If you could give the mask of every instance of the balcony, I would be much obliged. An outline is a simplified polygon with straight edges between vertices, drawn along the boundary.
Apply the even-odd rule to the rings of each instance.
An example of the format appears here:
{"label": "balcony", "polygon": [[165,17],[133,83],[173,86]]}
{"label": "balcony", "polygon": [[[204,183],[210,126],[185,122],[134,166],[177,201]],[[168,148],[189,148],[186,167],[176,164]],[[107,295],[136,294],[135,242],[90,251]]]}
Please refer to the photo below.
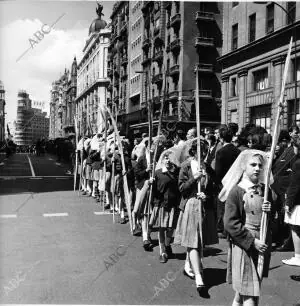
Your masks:
{"label": "balcony", "polygon": [[142,47],[143,50],[148,50],[150,46],[151,45],[150,40],[149,38],[144,38],[143,44]]}
{"label": "balcony", "polygon": [[113,71],[110,67],[109,69],[108,67],[107,72],[108,77],[110,77],[110,79],[113,75]]}
{"label": "balcony", "polygon": [[153,98],[153,104],[160,104],[161,100],[162,99],[158,96],[157,96]]}
{"label": "balcony", "polygon": [[195,47],[214,47],[214,40],[213,38],[203,37],[196,37],[195,40]]}
{"label": "balcony", "polygon": [[169,69],[169,75],[173,77],[178,76],[180,72],[180,69],[178,64],[174,65]]}
{"label": "balcony", "polygon": [[127,28],[128,24],[127,21],[122,21],[121,24],[120,29],[120,33],[125,34],[127,32]]}
{"label": "balcony", "polygon": [[109,84],[107,88],[108,91],[112,91],[113,87],[112,88],[112,84]]}
{"label": "balcony", "polygon": [[144,1],[144,4],[142,8],[141,9],[144,14],[148,12],[147,11],[148,6],[153,2],[151,1]]}
{"label": "balcony", "polygon": [[170,23],[170,22],[171,21],[167,21],[166,26],[168,30],[171,26]]}
{"label": "balcony", "polygon": [[175,39],[175,40],[171,42],[170,46],[170,50],[173,52],[178,52],[180,49],[180,39]]}
{"label": "balcony", "polygon": [[163,75],[162,73],[158,73],[160,74],[156,74],[154,77],[153,75],[152,82],[153,83],[157,85],[162,84],[163,80]]}
{"label": "balcony", "polygon": [[120,75],[118,70],[116,69],[114,69],[114,74],[115,78],[119,78]]}
{"label": "balcony", "polygon": [[171,100],[177,100],[179,96],[179,93],[177,89],[176,91],[170,92],[168,95],[168,99]]}
{"label": "balcony", "polygon": [[[205,90],[201,89],[200,91],[199,89],[199,99],[212,99],[212,90]],[[195,92],[194,93],[195,95]]]}
{"label": "balcony", "polygon": [[174,28],[178,28],[180,27],[181,19],[181,15],[182,14],[178,13],[172,17],[170,23],[170,25]]}
{"label": "balcony", "polygon": [[203,21],[214,21],[215,19],[214,13],[201,11],[197,11],[199,12],[196,12],[196,16],[195,18],[196,22]]}
{"label": "balcony", "polygon": [[159,27],[155,27],[154,30],[153,35],[154,33],[154,36],[158,34],[159,34],[160,30],[160,28]]}
{"label": "balcony", "polygon": [[154,38],[154,45],[157,46],[161,46],[165,43],[164,42],[160,34],[157,34]]}
{"label": "balcony", "polygon": [[127,55],[125,56],[123,56],[121,60],[121,65],[123,66],[128,64],[128,59]]}
{"label": "balcony", "polygon": [[144,56],[144,58],[142,62],[142,65],[145,66],[151,63],[151,58],[147,57],[149,56]]}
{"label": "balcony", "polygon": [[170,42],[166,47],[166,51],[167,53],[170,52]]}
{"label": "balcony", "polygon": [[202,63],[198,63],[195,67],[195,70],[198,70],[199,72],[206,73],[213,73],[213,65],[211,64]]}
{"label": "balcony", "polygon": [[154,55],[153,60],[157,62],[162,62],[163,58],[163,51],[161,50],[159,51],[157,51]]}
{"label": "balcony", "polygon": [[113,99],[113,102],[116,104],[118,104],[119,100],[119,96],[115,96]]}
{"label": "balcony", "polygon": [[128,76],[128,74],[127,73],[123,73],[121,77],[121,80],[124,80],[122,81],[127,80]]}

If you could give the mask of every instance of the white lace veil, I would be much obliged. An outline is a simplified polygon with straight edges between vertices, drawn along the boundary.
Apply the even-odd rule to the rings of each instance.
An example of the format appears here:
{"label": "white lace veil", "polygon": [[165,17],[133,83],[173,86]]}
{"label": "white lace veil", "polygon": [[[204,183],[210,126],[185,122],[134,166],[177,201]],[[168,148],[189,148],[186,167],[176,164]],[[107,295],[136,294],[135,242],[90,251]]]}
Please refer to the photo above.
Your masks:
{"label": "white lace veil", "polygon": [[177,157],[176,158],[176,154],[171,148],[164,151],[163,152],[160,157],[159,160],[156,165],[156,170],[163,168],[165,164],[164,165],[164,160],[166,153],[167,155],[168,153],[170,162],[171,162],[178,167],[180,167],[180,163]]}
{"label": "white lace veil", "polygon": [[[269,157],[269,153],[263,151],[247,149],[241,152],[224,177],[222,181],[223,187],[219,195],[220,201],[225,202],[227,198],[229,193],[234,186],[238,184],[245,170],[246,165],[249,159],[253,156],[257,154],[261,155],[263,158],[263,168],[260,174],[259,179],[259,183],[264,183],[267,173],[267,164]],[[273,177],[271,172],[270,183],[270,186],[273,182]]]}

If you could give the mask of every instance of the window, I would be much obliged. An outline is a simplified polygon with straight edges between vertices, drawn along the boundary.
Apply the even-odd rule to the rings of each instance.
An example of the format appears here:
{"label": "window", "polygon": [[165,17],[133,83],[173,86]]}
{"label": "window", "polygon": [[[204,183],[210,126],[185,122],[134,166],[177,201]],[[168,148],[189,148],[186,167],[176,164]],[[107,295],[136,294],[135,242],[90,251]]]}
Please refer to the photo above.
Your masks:
{"label": "window", "polygon": [[231,83],[230,94],[231,97],[236,97],[237,95],[237,81],[236,77],[235,77],[231,79]]}
{"label": "window", "polygon": [[[296,58],[296,80],[299,81],[300,81],[300,58]],[[292,79],[294,83],[295,81],[295,60],[293,60],[292,63],[292,72],[293,70]]]}
{"label": "window", "polygon": [[234,50],[238,48],[238,24],[236,24],[232,26],[232,50]]}
{"label": "window", "polygon": [[238,123],[237,116],[237,110],[232,110],[230,113],[230,122],[233,123]]}
{"label": "window", "polygon": [[287,24],[291,24],[294,23],[296,15],[296,2],[287,2],[287,13],[288,11],[287,20]]}
{"label": "window", "polygon": [[240,3],[238,2],[232,2],[232,7],[234,7],[238,5]]}
{"label": "window", "polygon": [[255,91],[265,90],[264,89],[268,88],[269,84],[268,83],[268,68],[261,70],[254,72],[253,73],[254,86],[253,89]]}
{"label": "window", "polygon": [[266,33],[268,34],[273,32],[274,30],[274,4],[271,4],[267,6],[267,10],[266,23]]}
{"label": "window", "polygon": [[254,125],[260,126],[266,129],[268,133],[270,133],[271,123],[271,104],[267,104],[269,105],[264,105],[253,107],[251,109],[251,123],[256,124]]}
{"label": "window", "polygon": [[251,42],[255,40],[256,32],[256,14],[251,14],[253,15],[249,16],[249,42]]}
{"label": "window", "polygon": [[[288,126],[295,124],[295,111],[294,113],[295,100],[289,100],[287,104],[287,108],[288,122]],[[299,98],[297,101],[296,107],[296,111],[297,115],[296,118],[296,124],[300,125],[300,117],[299,108],[300,104],[299,103]]]}

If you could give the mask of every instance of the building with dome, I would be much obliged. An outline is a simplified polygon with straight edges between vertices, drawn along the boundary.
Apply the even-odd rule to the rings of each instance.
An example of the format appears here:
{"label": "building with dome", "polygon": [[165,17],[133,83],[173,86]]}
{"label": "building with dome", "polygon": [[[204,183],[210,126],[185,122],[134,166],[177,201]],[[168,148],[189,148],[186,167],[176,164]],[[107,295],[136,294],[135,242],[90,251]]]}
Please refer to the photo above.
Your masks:
{"label": "building with dome", "polygon": [[76,117],[78,118],[79,130],[79,134],[93,133],[100,131],[104,128],[104,121],[99,111],[100,105],[106,104],[111,99],[107,90],[110,83],[108,76],[108,49],[110,41],[111,30],[109,25],[102,18],[102,11],[103,7],[98,3],[98,7],[96,9],[97,17],[91,24],[89,28],[89,35],[84,46],[82,58],[77,67],[77,85],[76,108]]}
{"label": "building with dome", "polygon": [[5,93],[4,86],[1,80],[0,83],[0,145],[5,139]]}
{"label": "building with dome", "polygon": [[75,102],[77,87],[77,61],[75,56],[72,63],[71,70],[66,69],[60,78],[52,83],[51,95],[50,102],[50,123],[49,138],[54,139],[58,137],[66,137],[70,134],[75,132],[74,124],[75,108]]}

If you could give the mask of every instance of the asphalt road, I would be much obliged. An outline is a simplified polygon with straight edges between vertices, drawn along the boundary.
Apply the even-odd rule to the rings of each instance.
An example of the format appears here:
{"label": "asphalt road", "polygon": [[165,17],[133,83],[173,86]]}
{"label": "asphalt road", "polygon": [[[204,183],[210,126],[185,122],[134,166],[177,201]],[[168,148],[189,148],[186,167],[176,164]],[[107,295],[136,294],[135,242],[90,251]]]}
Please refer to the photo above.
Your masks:
{"label": "asphalt road", "polygon": [[[131,237],[128,224],[113,223],[112,214],[103,214],[102,207],[91,198],[79,195],[73,191],[73,178],[65,175],[66,165],[56,163],[55,158],[47,155],[42,157],[23,154],[17,154],[0,163],[0,267],[0,303],[7,304],[147,304],[208,305],[231,305],[234,293],[230,285],[226,284],[226,270],[227,248],[226,241],[221,240],[219,244],[207,249],[204,260],[206,282],[210,285],[210,299],[206,300],[198,297],[194,282],[183,275],[182,270],[184,262],[184,248],[176,246],[172,249],[176,255],[165,264],[158,263],[158,246],[151,252],[145,252],[142,247],[141,237]],[[300,275],[300,268],[284,266],[280,259],[292,257],[292,253],[279,253],[273,252],[269,278],[264,280],[262,290],[261,305],[300,305],[300,283],[291,279],[290,275]],[[157,233],[152,233],[152,238],[157,239]]]}

